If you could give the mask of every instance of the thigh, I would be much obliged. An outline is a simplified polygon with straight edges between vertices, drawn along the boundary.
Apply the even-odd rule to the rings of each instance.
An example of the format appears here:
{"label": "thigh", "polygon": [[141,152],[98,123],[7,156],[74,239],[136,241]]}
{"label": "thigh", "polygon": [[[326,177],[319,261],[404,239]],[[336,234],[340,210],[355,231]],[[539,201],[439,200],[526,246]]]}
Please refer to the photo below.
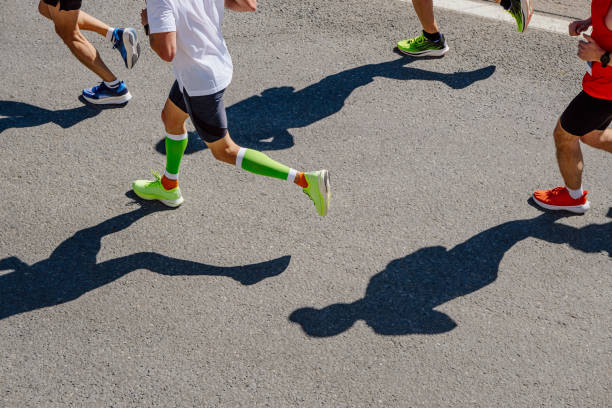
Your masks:
{"label": "thigh", "polygon": [[168,100],[172,102],[175,107],[179,109],[188,117],[188,111],[183,94],[180,89],[179,85],[177,81],[175,81],[169,93]]}
{"label": "thigh", "polygon": [[582,91],[579,95],[575,97],[565,110],[560,119],[561,127],[567,132],[573,135],[581,137],[593,131],[606,129],[612,121],[612,101],[595,98]]}
{"label": "thigh", "polygon": [[49,6],[49,11],[50,17],[53,21],[57,29],[64,30],[78,30],[78,26],[79,10],[61,10],[57,5],[53,7]]}
{"label": "thigh", "polygon": [[213,143],[224,138],[227,133],[227,118],[223,98],[224,90],[211,95],[190,97],[186,90],[183,90],[185,104],[192,121],[198,133],[203,140],[208,143]]}

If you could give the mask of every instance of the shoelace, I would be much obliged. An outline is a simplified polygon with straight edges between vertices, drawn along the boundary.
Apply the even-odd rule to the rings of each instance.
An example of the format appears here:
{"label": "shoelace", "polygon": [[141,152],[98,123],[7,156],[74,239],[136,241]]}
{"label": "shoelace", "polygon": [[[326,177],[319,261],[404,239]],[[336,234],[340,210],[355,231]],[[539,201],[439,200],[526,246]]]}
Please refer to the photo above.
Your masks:
{"label": "shoelace", "polygon": [[423,44],[425,41],[427,39],[423,36],[425,35],[421,35],[421,36],[414,38],[410,40],[410,43]]}
{"label": "shoelace", "polygon": [[113,45],[112,49],[117,49],[120,45],[120,40],[115,37],[115,33],[113,33]]}
{"label": "shoelace", "polygon": [[101,83],[97,85],[92,88],[92,93],[96,93],[101,90],[101,89],[105,87],[105,86],[104,82],[101,82]]}
{"label": "shoelace", "polygon": [[557,196],[561,194],[564,190],[564,187],[556,187],[550,191],[550,196]]}
{"label": "shoelace", "polygon": [[151,172],[155,179],[155,182],[161,183],[161,180],[162,178],[159,172],[157,171],[151,170]]}

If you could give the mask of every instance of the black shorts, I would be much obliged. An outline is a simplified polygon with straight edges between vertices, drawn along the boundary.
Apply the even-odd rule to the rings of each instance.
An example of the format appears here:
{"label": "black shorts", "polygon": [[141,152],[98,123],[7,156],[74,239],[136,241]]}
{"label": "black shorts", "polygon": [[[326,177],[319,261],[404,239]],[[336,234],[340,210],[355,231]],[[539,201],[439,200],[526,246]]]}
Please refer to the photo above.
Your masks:
{"label": "black shorts", "polygon": [[82,0],[43,0],[44,3],[49,5],[53,7],[56,7],[59,1],[60,6],[60,10],[70,11],[71,10],[78,10],[80,9],[82,4]]}
{"label": "black shorts", "polygon": [[562,114],[560,120],[562,128],[567,132],[573,135],[581,137],[590,132],[596,130],[605,130],[612,122],[612,100],[608,100],[595,98],[583,91],[575,97]]}
{"label": "black shorts", "polygon": [[200,137],[207,143],[212,143],[221,139],[227,134],[227,118],[223,100],[224,90],[218,92],[210,95],[190,97],[186,90],[182,92],[177,81],[175,81],[169,95],[169,99],[184,112],[188,113]]}

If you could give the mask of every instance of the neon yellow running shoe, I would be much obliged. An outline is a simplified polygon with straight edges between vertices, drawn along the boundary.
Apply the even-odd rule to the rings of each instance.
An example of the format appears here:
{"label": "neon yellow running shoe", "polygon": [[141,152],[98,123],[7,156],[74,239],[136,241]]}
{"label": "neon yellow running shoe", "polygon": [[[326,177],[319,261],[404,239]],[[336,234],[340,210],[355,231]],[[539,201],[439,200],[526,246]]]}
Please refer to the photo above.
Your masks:
{"label": "neon yellow running shoe", "polygon": [[517,31],[522,33],[526,27],[526,23],[527,23],[526,19],[529,12],[529,2],[518,0],[512,0],[510,8],[506,11],[516,20],[517,26]]}
{"label": "neon yellow running shoe", "polygon": [[404,54],[416,57],[433,56],[443,56],[449,51],[449,47],[447,44],[443,35],[442,34],[440,40],[435,42],[430,40],[422,34],[420,36],[400,41],[397,44],[398,50]]}
{"label": "neon yellow running shoe", "polygon": [[179,207],[184,201],[179,186],[171,190],[165,190],[161,183],[161,176],[157,171],[152,172],[155,179],[154,181],[146,180],[137,180],[133,182],[132,187],[136,195],[145,200],[158,200],[167,206],[172,207]]}
{"label": "neon yellow running shoe", "polygon": [[313,202],[317,211],[318,215],[323,216],[327,215],[331,193],[331,188],[329,178],[329,172],[325,170],[304,173],[308,186],[302,190],[306,193]]}

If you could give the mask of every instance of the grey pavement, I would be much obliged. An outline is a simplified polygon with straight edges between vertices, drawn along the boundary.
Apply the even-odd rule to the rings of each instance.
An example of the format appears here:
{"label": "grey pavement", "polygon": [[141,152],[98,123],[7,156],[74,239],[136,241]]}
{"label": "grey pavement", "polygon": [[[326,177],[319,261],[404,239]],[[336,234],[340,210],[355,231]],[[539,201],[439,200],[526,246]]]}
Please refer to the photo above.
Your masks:
{"label": "grey pavement", "polygon": [[[2,1],[0,20],[0,122],[2,198],[0,209],[0,407],[602,407],[612,405],[612,307],[612,212],[611,155],[585,147],[585,188],[591,191],[592,210],[583,216],[544,213],[527,203],[532,190],[560,185],[550,133],[563,109],[579,91],[585,64],[576,58],[576,39],[533,29],[520,36],[511,25],[444,11],[437,13],[452,49],[443,59],[413,60],[393,53],[394,42],[420,31],[411,5],[397,1],[262,1],[256,14],[227,13],[224,30],[235,65],[234,81],[225,94],[231,133],[240,144],[265,150],[271,157],[298,169],[330,169],[334,194],[329,216],[320,219],[309,201],[294,185],[245,173],[215,161],[194,134],[181,168],[181,185],[186,202],[176,211],[136,200],[129,192],[131,180],[149,176],[149,169],[163,170],[161,109],[173,80],[171,69],[147,47],[133,71],[126,71],[118,56],[102,38],[88,34],[109,66],[126,82],[135,98],[123,109],[96,111],[77,101],[81,89],[96,83],[96,77],[77,63],[36,10],[35,1]],[[138,25],[140,2],[124,0],[85,2],[87,11],[113,25]],[[549,12],[581,17],[589,13],[570,1],[545,3]]]}

